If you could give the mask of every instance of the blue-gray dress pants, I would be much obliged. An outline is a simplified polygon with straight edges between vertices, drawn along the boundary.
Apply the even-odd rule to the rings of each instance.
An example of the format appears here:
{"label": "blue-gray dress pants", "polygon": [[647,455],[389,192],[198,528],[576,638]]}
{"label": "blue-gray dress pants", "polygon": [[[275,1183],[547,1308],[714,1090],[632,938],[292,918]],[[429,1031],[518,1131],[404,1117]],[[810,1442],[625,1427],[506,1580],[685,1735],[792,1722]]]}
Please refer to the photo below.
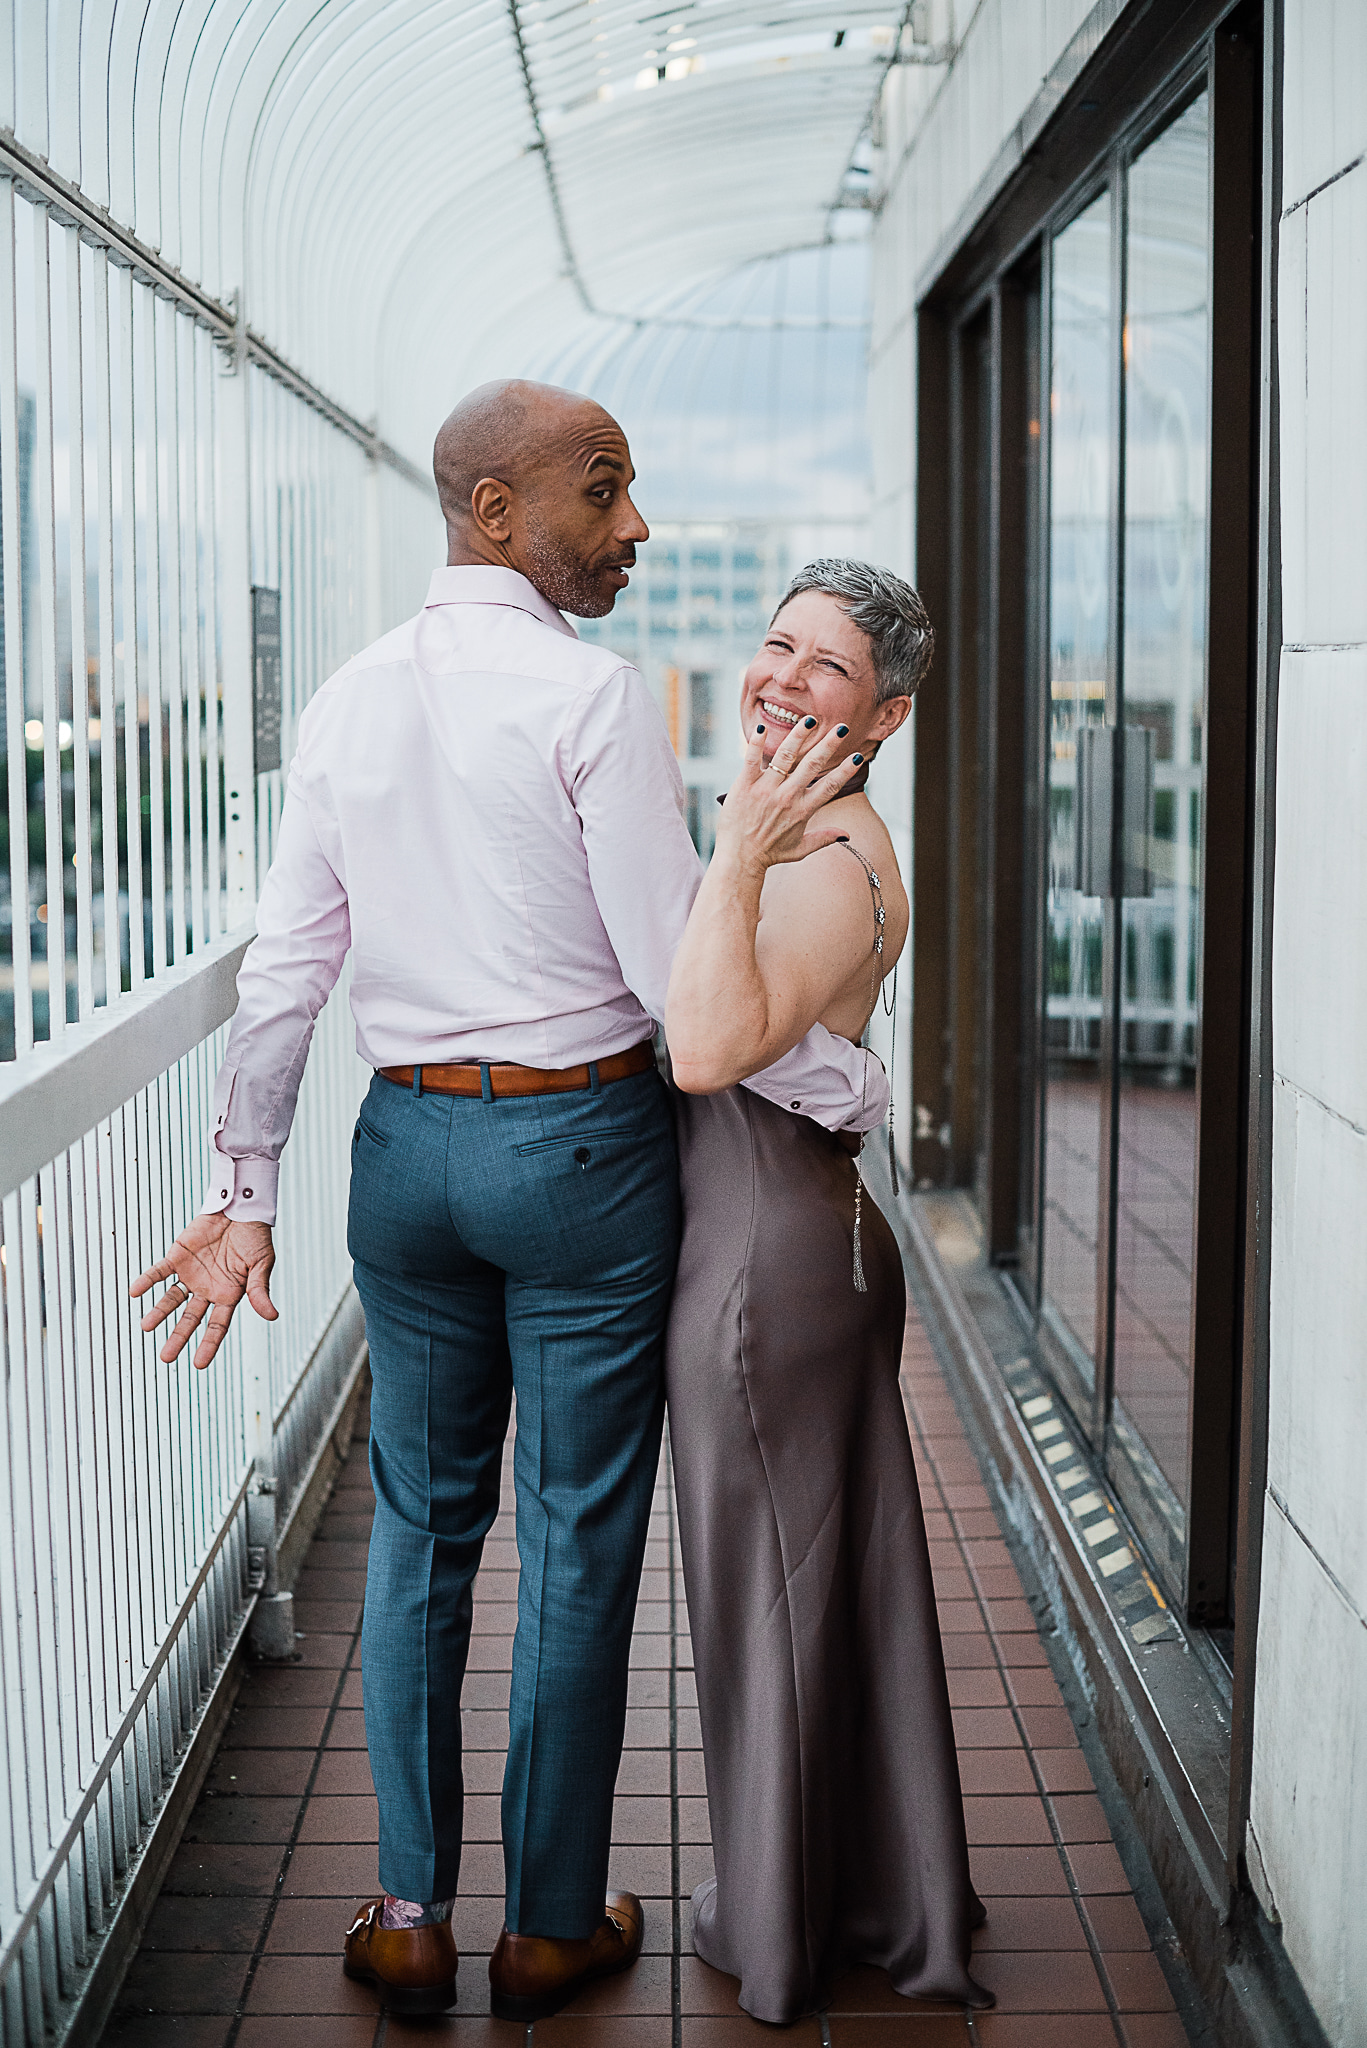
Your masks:
{"label": "blue-gray dress pants", "polygon": [[348,1240],[366,1319],[372,1373],[371,1464],[376,1506],[369,1556],[362,1650],[367,1741],[379,1807],[379,1882],[392,1895],[420,1902],[456,1895],[462,1840],[461,1694],[471,1625],[473,1579],[499,1502],[501,1463],[513,1396],[518,1404],[514,1461],[520,1578],[502,1814],[508,1929],[564,1938],[589,1936],[604,1917],[613,1795],[624,1730],[628,1656],[661,1435],[663,1337],[680,1233],[677,1163],[667,1092],[655,1071],[574,1093],[494,1100],[484,1071],[484,1100],[413,1092],[376,1077],[361,1108],[354,1141]]}

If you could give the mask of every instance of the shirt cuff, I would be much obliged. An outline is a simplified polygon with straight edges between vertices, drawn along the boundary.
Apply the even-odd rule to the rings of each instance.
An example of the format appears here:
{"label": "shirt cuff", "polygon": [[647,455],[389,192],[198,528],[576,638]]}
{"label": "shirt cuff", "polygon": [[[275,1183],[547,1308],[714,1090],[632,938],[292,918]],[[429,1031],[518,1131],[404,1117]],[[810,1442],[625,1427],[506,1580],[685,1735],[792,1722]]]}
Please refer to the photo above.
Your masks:
{"label": "shirt cuff", "polygon": [[827,1127],[852,1131],[864,1135],[879,1126],[886,1118],[891,1100],[891,1091],[886,1071],[880,1058],[871,1048],[863,1047],[867,1066],[867,1079],[864,1100],[860,1103],[855,1103],[838,1124]]}
{"label": "shirt cuff", "polygon": [[204,1212],[224,1212],[231,1221],[257,1221],[273,1225],[276,1219],[279,1161],[264,1155],[250,1155],[235,1159],[222,1152],[216,1143],[211,1143],[210,1154],[211,1175],[204,1202]]}

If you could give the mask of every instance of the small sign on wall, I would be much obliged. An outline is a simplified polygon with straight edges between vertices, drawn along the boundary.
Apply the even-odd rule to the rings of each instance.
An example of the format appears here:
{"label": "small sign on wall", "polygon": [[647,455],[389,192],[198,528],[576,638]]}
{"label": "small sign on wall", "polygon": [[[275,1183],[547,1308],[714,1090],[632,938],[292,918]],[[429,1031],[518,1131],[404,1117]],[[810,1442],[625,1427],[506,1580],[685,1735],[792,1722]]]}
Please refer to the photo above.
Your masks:
{"label": "small sign on wall", "polygon": [[281,613],[281,594],[278,589],[252,586],[254,702],[254,766],[257,776],[281,768],[283,685]]}

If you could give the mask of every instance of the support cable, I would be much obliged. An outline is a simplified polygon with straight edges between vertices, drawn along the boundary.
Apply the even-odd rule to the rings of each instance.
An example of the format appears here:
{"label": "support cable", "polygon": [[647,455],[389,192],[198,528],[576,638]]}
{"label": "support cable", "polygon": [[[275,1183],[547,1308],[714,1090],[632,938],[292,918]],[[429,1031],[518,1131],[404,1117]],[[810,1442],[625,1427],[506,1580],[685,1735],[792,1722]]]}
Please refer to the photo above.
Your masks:
{"label": "support cable", "polygon": [[538,98],[531,71],[520,18],[518,0],[508,0],[508,12],[522,74],[529,113],[537,139],[534,147],[540,153],[551,209],[555,222],[565,263],[565,273],[572,281],[583,309],[592,316],[600,313],[588,291],[569,232],[553,159],[542,121]]}
{"label": "support cable", "polygon": [[217,343],[258,366],[363,448],[372,459],[382,462],[429,495],[436,489],[431,476],[384,440],[373,427],[357,417],[288,362],[267,339],[242,324],[236,306],[222,302],[186,276],[22,144],[6,129],[0,129],[0,178],[9,178],[20,196],[45,208],[56,224],[76,228],[85,243],[102,251],[115,266],[125,270],[213,333]]}

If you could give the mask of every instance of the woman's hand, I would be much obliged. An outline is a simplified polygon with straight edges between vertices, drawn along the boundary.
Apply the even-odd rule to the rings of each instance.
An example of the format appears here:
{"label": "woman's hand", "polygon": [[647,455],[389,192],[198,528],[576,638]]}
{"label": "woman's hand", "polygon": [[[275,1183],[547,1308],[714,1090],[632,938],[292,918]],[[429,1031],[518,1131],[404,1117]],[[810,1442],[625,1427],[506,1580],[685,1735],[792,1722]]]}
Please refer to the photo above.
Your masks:
{"label": "woman's hand", "polygon": [[[675,1080],[686,1093],[712,1093],[772,1063],[799,1042],[867,949],[868,891],[855,861],[819,863],[764,887],[769,868],[798,861],[847,835],[810,824],[816,810],[839,794],[861,757],[837,761],[849,731],[843,725],[818,738],[814,721],[788,733],[766,769],[762,753],[763,727],[755,733],[722,812],[712,860],[701,884],[673,967],[665,1021]],[[760,935],[762,893],[768,903]]]}
{"label": "woman's hand", "polygon": [[716,832],[716,856],[760,878],[770,866],[798,861],[845,836],[831,829],[808,830],[808,823],[818,809],[838,795],[854,769],[862,763],[862,754],[838,760],[849,728],[843,725],[818,736],[815,719],[807,718],[789,732],[767,766],[763,758],[764,725],[758,726],[747,745],[743,765],[723,804]]}

